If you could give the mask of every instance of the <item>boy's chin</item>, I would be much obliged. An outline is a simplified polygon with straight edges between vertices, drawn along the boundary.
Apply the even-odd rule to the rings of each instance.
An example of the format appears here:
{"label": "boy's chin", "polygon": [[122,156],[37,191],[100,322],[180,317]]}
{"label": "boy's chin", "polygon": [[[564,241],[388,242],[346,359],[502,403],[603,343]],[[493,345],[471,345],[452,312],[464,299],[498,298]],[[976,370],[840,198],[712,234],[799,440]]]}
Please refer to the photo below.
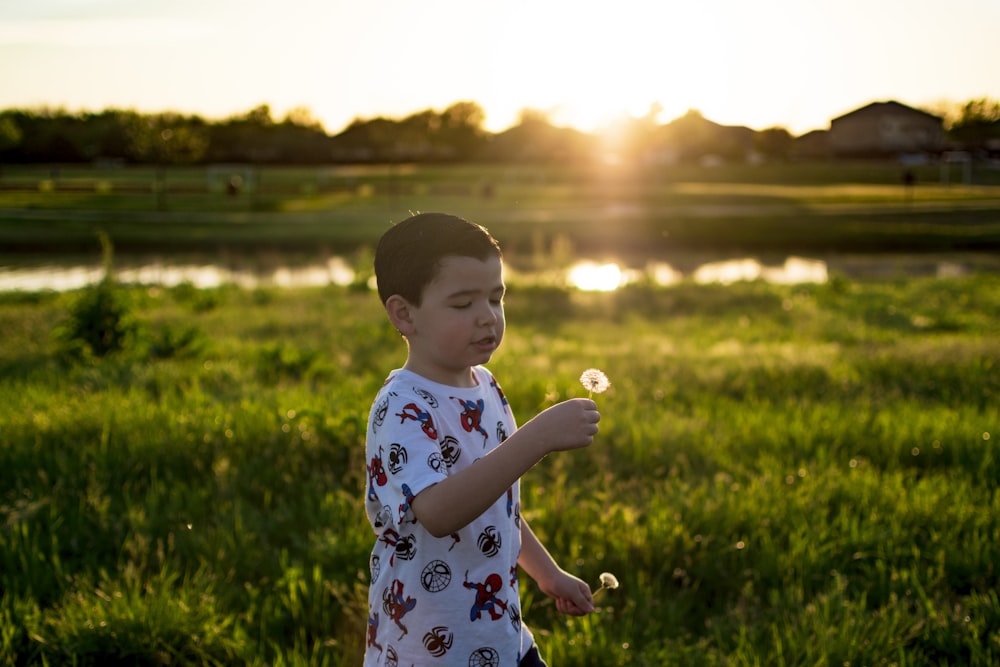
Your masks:
{"label": "boy's chin", "polygon": [[491,340],[487,342],[477,343],[473,345],[477,357],[484,357],[487,362],[499,347],[499,341],[495,340]]}

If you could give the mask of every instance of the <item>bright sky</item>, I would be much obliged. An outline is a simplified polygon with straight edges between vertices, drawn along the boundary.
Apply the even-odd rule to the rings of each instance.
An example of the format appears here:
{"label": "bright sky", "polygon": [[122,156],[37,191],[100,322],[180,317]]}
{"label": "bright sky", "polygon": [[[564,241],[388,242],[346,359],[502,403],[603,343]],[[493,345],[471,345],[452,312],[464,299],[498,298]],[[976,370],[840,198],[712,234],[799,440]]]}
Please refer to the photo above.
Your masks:
{"label": "bright sky", "polygon": [[278,120],[295,107],[305,107],[334,134],[356,118],[401,117],[430,108],[440,111],[458,101],[476,101],[486,110],[488,128],[497,132],[514,124],[523,108],[547,111],[554,122],[592,131],[619,114],[643,115],[656,103],[663,123],[695,108],[712,121],[761,129],[781,125],[796,134],[827,127],[830,119],[872,101],[892,99],[915,106],[938,107],[983,97],[1000,100],[1000,0],[433,0],[0,0],[0,107],[62,107],[71,112],[123,108],[149,112],[172,110],[220,119],[267,103]]}

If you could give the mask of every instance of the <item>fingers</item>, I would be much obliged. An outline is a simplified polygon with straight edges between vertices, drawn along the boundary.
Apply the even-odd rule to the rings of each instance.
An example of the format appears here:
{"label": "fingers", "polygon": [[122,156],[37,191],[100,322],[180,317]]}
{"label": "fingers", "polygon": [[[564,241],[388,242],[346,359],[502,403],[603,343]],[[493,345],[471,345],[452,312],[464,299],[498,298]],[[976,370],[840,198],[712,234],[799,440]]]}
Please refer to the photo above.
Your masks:
{"label": "fingers", "polygon": [[556,601],[557,609],[562,613],[574,616],[583,616],[593,612],[594,608],[593,603],[585,603],[567,599],[561,598]]}
{"label": "fingers", "polygon": [[577,616],[581,616],[594,612],[594,605],[592,595],[589,587],[581,581],[576,580],[573,587],[568,593],[568,597],[556,597],[556,603],[557,609],[561,612],[570,615]]}

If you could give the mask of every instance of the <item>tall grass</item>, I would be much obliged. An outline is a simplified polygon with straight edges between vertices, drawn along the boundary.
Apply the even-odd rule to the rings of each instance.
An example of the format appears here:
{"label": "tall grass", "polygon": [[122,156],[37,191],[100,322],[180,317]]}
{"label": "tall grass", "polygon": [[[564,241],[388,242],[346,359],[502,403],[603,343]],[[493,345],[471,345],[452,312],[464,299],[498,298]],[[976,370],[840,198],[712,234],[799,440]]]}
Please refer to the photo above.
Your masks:
{"label": "tall grass", "polygon": [[[600,571],[615,572],[622,588],[602,594],[600,612],[580,620],[561,616],[533,585],[525,585],[524,613],[550,663],[560,665],[990,665],[1000,660],[1000,493],[1000,373],[1000,279],[980,276],[949,280],[853,282],[838,278],[826,285],[632,287],[608,295],[512,285],[507,340],[492,364],[519,419],[581,390],[575,380],[584,367],[601,367],[614,383],[599,399],[604,420],[594,447],[545,459],[523,481],[524,514],[564,566],[596,585]],[[363,441],[368,405],[388,369],[401,365],[405,350],[371,294],[343,288],[290,291],[117,288],[135,328],[123,348],[102,356],[67,354],[65,339],[55,336],[88,293],[0,295],[0,528],[0,664],[358,665],[366,618],[366,561],[372,535],[363,517]]]}

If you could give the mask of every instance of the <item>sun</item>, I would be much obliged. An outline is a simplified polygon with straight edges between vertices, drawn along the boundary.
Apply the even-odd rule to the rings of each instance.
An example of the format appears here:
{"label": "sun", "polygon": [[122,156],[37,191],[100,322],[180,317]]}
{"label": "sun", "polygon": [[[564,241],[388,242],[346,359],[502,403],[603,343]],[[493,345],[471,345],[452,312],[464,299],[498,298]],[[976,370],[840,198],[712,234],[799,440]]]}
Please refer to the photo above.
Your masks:
{"label": "sun", "polygon": [[[642,118],[654,111],[659,122],[666,122],[692,109],[718,109],[728,103],[727,81],[730,67],[729,24],[714,13],[719,9],[699,3],[662,3],[661,9],[651,9],[651,3],[623,0],[612,13],[599,6],[557,1],[533,4],[530,17],[516,11],[500,19],[511,34],[518,34],[518,48],[494,55],[489,93],[484,96],[488,116],[510,116],[512,106],[545,112],[553,124],[591,132],[599,131],[627,117]],[[705,40],[707,30],[713,39]]]}

